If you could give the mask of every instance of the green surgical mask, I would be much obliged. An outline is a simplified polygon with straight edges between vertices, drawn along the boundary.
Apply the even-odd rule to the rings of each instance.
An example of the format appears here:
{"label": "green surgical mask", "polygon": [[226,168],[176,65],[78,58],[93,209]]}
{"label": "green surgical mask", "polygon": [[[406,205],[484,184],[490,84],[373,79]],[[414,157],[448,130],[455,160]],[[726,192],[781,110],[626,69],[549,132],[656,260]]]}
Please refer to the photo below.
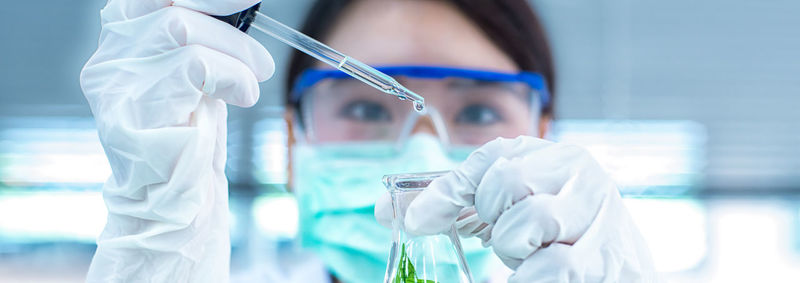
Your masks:
{"label": "green surgical mask", "polygon": [[[391,145],[377,144],[312,146],[304,144],[298,144],[292,148],[293,179],[294,189],[298,202],[300,221],[299,231],[302,245],[312,250],[320,257],[335,276],[345,282],[382,282],[392,242],[391,229],[381,226],[374,218],[374,204],[378,197],[385,192],[381,179],[385,174],[450,170],[454,168],[460,160],[454,160],[446,154],[437,138],[426,134],[416,134],[409,138],[404,148],[399,151]],[[487,265],[491,254],[490,250],[483,248],[477,238],[463,239],[462,244],[474,278],[479,282],[487,277]]]}

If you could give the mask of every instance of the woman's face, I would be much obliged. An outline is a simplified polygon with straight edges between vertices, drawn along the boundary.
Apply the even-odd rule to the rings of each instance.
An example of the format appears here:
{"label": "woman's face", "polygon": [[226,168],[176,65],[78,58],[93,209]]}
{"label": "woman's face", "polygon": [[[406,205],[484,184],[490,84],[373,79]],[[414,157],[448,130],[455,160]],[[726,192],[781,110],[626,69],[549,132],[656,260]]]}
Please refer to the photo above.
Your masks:
{"label": "woman's face", "polygon": [[387,0],[355,1],[339,19],[333,30],[325,40],[330,46],[366,63],[376,65],[439,65],[497,70],[511,72],[518,71],[513,61],[498,48],[468,19],[459,12],[453,5],[446,1],[414,0],[397,1]]}
{"label": "woman's face", "polygon": [[[372,66],[422,65],[427,66],[443,66],[514,73],[519,71],[513,61],[487,38],[479,28],[450,3],[446,1],[416,0],[363,0],[354,2],[340,17],[327,37],[321,40],[335,49]],[[532,110],[526,106],[529,99],[529,93],[524,91],[520,94],[510,91],[505,95],[486,96],[472,95],[458,89],[477,89],[466,82],[455,80],[408,80],[397,78],[403,85],[425,97],[426,105],[434,106],[447,126],[462,128],[462,139],[471,139],[470,129],[480,129],[472,132],[487,132],[476,125],[502,119],[502,125],[491,129],[494,136],[514,137],[526,134],[544,135],[546,121],[542,120],[539,125],[532,125]],[[371,138],[359,136],[367,132],[358,126],[349,128],[344,125],[354,125],[353,120],[391,123],[398,124],[412,107],[410,103],[399,102],[389,95],[364,94],[362,99],[369,102],[358,104],[330,95],[315,95],[312,101],[314,105],[325,105],[313,111],[323,117],[342,117],[340,126],[337,119],[317,119],[313,128],[316,136],[324,137],[329,141],[345,141]],[[425,132],[436,134],[431,119],[421,118],[413,128],[414,133]],[[465,140],[466,143],[487,142]],[[326,68],[322,62],[317,67]]]}

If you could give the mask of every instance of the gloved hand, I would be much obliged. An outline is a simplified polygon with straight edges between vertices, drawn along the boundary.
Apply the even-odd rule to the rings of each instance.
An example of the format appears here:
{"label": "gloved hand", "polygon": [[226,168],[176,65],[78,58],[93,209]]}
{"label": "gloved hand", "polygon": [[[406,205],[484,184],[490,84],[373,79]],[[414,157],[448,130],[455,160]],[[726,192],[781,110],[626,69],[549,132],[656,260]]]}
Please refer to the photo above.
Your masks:
{"label": "gloved hand", "polygon": [[[455,170],[435,180],[410,204],[405,216],[405,229],[412,234],[434,234],[444,232],[454,223],[462,236],[474,235],[482,239],[485,246],[491,246],[500,259],[515,272],[508,282],[653,282],[657,280],[647,246],[631,219],[612,180],[588,153],[579,147],[550,142],[529,137],[521,137],[514,139],[497,139],[484,145],[472,154]],[[391,219],[391,204],[387,194],[376,203],[376,217],[384,224]]]}
{"label": "gloved hand", "polygon": [[258,0],[110,0],[101,13],[102,29],[98,48],[82,70],[81,85],[96,120],[100,139],[113,171],[103,188],[103,196],[109,212],[106,227],[97,241],[98,247],[88,274],[87,282],[226,282],[228,278],[229,247],[227,182],[224,172],[226,156],[226,103],[246,107],[254,105],[259,95],[258,81],[269,79],[275,67],[269,53],[255,40],[231,26],[205,14],[227,15],[254,5]]}

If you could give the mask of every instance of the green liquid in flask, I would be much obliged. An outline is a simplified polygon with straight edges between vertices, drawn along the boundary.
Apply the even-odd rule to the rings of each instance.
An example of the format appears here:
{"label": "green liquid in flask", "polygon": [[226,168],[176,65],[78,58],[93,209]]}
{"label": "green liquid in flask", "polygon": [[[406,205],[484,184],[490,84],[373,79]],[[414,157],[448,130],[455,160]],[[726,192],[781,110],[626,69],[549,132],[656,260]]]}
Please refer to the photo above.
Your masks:
{"label": "green liquid in flask", "polygon": [[464,255],[454,224],[447,232],[433,235],[416,235],[406,232],[403,224],[408,207],[416,196],[420,193],[437,177],[444,175],[447,172],[427,172],[421,173],[388,175],[384,176],[383,183],[391,194],[393,214],[392,221],[392,244],[383,283],[473,283],[472,277]]}

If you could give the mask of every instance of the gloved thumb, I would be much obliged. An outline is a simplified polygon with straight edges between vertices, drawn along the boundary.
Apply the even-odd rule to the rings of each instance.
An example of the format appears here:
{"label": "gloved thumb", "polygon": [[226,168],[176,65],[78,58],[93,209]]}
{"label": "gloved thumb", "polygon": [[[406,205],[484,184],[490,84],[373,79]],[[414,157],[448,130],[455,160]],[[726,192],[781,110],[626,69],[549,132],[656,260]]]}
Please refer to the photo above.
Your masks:
{"label": "gloved thumb", "polygon": [[433,181],[430,185],[411,202],[405,216],[405,227],[407,232],[418,235],[438,234],[447,231],[456,221],[459,214],[464,207],[472,206],[474,203],[474,190],[477,186],[473,184],[469,178],[464,176],[464,173],[457,169]]}
{"label": "gloved thumb", "polygon": [[384,192],[379,198],[376,202],[374,210],[374,215],[379,224],[387,228],[392,229],[392,217],[393,215],[391,195],[387,192]]}

